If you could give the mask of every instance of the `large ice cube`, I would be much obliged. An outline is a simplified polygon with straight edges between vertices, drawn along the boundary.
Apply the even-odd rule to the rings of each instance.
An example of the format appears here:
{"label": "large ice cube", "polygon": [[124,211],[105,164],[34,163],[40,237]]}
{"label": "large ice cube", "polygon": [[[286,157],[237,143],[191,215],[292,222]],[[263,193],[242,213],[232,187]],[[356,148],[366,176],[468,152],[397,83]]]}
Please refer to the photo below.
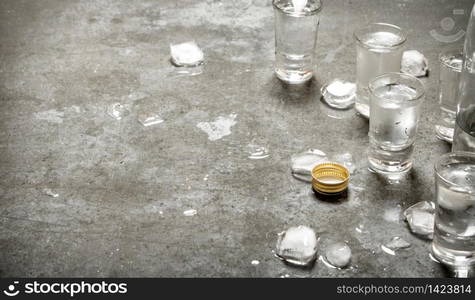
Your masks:
{"label": "large ice cube", "polygon": [[350,263],[352,253],[350,248],[347,244],[342,242],[338,242],[338,243],[333,244],[328,247],[325,253],[325,258],[327,262],[336,267],[341,268],[345,267],[346,266]]}
{"label": "large ice cube", "polygon": [[422,201],[413,205],[404,211],[404,215],[409,225],[411,231],[416,234],[423,236],[427,238],[432,239],[433,232],[434,228],[435,208],[434,203],[426,201]]}
{"label": "large ice cube", "polygon": [[194,41],[190,41],[192,42],[188,42],[177,44],[170,44],[171,59],[174,64],[178,66],[194,66],[198,65],[202,63],[204,59],[204,55],[202,51]]}
{"label": "large ice cube", "polygon": [[427,75],[428,67],[428,62],[423,54],[416,50],[408,50],[403,53],[401,64],[401,72],[409,74],[418,77],[422,77]]}
{"label": "large ice cube", "polygon": [[292,227],[283,232],[280,233],[278,239],[276,246],[276,255],[280,258],[292,264],[305,266],[315,260],[317,251],[317,238],[314,230],[306,226],[302,226]]}

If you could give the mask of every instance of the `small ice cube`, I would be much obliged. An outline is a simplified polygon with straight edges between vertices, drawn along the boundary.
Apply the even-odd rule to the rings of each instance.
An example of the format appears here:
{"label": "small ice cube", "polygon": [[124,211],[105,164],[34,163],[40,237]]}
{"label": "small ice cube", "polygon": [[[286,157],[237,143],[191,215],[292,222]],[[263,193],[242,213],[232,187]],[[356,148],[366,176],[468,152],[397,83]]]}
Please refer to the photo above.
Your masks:
{"label": "small ice cube", "polygon": [[321,88],[321,93],[326,103],[331,107],[341,109],[346,109],[350,107],[354,104],[356,95],[356,84],[338,79],[336,79]]}
{"label": "small ice cube", "polygon": [[187,210],[182,213],[186,216],[193,216],[197,214],[197,211],[194,209],[189,209],[191,210]]}
{"label": "small ice cube", "polygon": [[328,160],[325,153],[319,150],[315,149],[311,149],[304,152],[297,154],[291,156],[291,169],[292,175],[296,178],[304,181],[311,182],[312,180],[311,172],[314,167],[319,164]]}
{"label": "small ice cube", "polygon": [[416,234],[427,237],[427,238],[431,239],[433,234],[434,226],[434,222],[435,208],[432,202],[425,201],[421,201],[413,205],[404,211],[404,215],[409,225],[411,231]]}
{"label": "small ice cube", "polygon": [[60,197],[59,196],[59,194],[54,192],[49,188],[45,188],[43,191],[45,194],[54,198]]}
{"label": "small ice cube", "polygon": [[106,112],[108,115],[117,120],[121,120],[121,119],[129,114],[129,112],[125,106],[120,103],[117,102],[112,104],[107,107]]}
{"label": "small ice cube", "polygon": [[294,9],[296,12],[300,12],[304,9],[306,5],[308,0],[292,0],[292,2]]}
{"label": "small ice cube", "polygon": [[389,242],[383,245],[381,245],[381,249],[385,252],[391,255],[395,255],[398,250],[409,248],[411,244],[403,239],[397,236],[392,238]]}
{"label": "small ice cube", "polygon": [[350,262],[352,254],[350,247],[345,243],[341,242],[340,242],[333,244],[328,247],[325,253],[325,258],[329,264],[330,263],[333,266],[340,268],[347,266]]}
{"label": "small ice cube", "polygon": [[401,64],[401,72],[409,74],[418,77],[423,77],[427,75],[428,67],[428,62],[423,54],[416,50],[408,50],[403,53]]}
{"label": "small ice cube", "polygon": [[146,127],[162,123],[164,121],[158,114],[152,113],[150,114],[144,113],[138,115],[138,121],[145,127]]}
{"label": "small ice cube", "polygon": [[178,44],[170,44],[171,59],[174,64],[178,66],[194,66],[198,65],[202,63],[204,59],[204,55],[202,51],[194,41],[186,42]]}
{"label": "small ice cube", "polygon": [[317,251],[317,238],[314,230],[306,226],[292,227],[283,232],[280,233],[278,239],[276,246],[276,255],[281,259],[289,263],[297,265],[307,265],[315,260]]}

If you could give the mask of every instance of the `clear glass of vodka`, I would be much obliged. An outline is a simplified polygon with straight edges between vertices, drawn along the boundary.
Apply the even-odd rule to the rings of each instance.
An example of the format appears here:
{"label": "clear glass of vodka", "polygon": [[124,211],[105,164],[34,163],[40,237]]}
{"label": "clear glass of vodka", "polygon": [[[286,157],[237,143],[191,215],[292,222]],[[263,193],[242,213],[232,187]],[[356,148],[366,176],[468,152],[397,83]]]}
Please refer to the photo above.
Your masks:
{"label": "clear glass of vodka", "polygon": [[439,139],[452,143],[454,131],[457,105],[457,93],[463,61],[462,51],[459,49],[451,49],[440,54],[439,58],[440,64],[439,91],[439,118],[437,118],[435,128],[436,134]]}
{"label": "clear glass of vodka", "polygon": [[400,72],[401,62],[406,36],[398,26],[384,23],[373,23],[355,31],[354,36],[356,43],[356,73],[357,95],[355,103],[355,108],[358,113],[365,117],[369,118],[369,98],[368,83],[374,78],[380,75],[391,72]]}
{"label": "clear glass of vodka", "polygon": [[456,270],[461,270],[466,269],[470,274],[470,270],[475,264],[475,153],[465,152],[452,152],[441,156],[435,164],[436,208],[434,235],[432,246],[432,253],[439,261]]}
{"label": "clear glass of vodka", "polygon": [[420,107],[425,95],[425,89],[423,83],[415,77],[410,75],[399,73],[388,73],[375,78],[369,83],[370,101],[369,137],[370,143],[368,154],[369,165],[372,170],[378,173],[389,175],[394,175],[403,174],[412,168],[413,161],[412,157],[420,113]]}
{"label": "clear glass of vodka", "polygon": [[283,81],[290,84],[297,84],[305,82],[311,79],[314,73],[315,55],[315,51],[319,22],[319,13],[322,7],[321,0],[273,0],[273,4],[275,17],[275,72],[278,78]]}

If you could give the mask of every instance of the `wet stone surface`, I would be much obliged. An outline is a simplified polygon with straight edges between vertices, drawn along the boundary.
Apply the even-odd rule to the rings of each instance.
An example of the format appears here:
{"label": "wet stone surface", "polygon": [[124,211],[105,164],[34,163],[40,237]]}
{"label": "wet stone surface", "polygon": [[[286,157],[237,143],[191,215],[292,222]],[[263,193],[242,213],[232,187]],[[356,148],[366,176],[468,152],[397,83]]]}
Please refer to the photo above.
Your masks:
{"label": "wet stone surface", "polygon": [[[399,25],[407,31],[408,48],[421,51],[430,62],[436,62],[439,51],[450,37],[466,25],[472,1],[368,1],[327,1],[323,9],[316,54],[317,76],[309,83],[299,87],[283,85],[273,74],[274,45],[273,12],[269,1],[252,0],[164,1],[12,1],[0,1],[0,146],[0,277],[44,276],[90,277],[119,276],[356,277],[398,276],[417,277],[445,276],[443,268],[429,257],[430,242],[411,233],[401,213],[419,201],[434,199],[433,161],[450,147],[436,138],[433,127],[437,116],[437,94],[438,68],[432,63],[430,76],[421,79],[428,88],[416,143],[414,168],[407,177],[396,182],[386,180],[369,171],[365,153],[368,146],[368,121],[356,115],[353,109],[336,112],[319,101],[321,85],[335,78],[355,82],[355,58],[352,31],[368,20],[382,21]],[[273,252],[279,232],[298,225],[314,228],[317,235],[345,242],[351,249],[351,264],[342,270],[327,267],[318,259],[311,268],[295,268],[276,258]],[[316,198],[308,183],[292,177],[290,157],[309,149],[319,149],[329,157],[349,152],[354,169],[346,197],[332,201]],[[193,70],[175,67],[170,61],[169,45],[192,40],[199,45],[205,56],[204,64]],[[397,235],[412,245],[392,256],[384,253],[380,247]],[[121,103],[130,112],[119,120],[110,117],[105,110],[111,103]],[[138,120],[141,113],[158,115],[164,122],[146,127]],[[269,155],[262,159],[252,159],[247,145],[264,146]],[[446,16],[454,19],[453,31],[445,31],[440,22]],[[465,15],[453,15],[453,9],[465,9]],[[198,211],[188,216],[183,213],[191,209]],[[44,193],[49,188],[57,197]]]}

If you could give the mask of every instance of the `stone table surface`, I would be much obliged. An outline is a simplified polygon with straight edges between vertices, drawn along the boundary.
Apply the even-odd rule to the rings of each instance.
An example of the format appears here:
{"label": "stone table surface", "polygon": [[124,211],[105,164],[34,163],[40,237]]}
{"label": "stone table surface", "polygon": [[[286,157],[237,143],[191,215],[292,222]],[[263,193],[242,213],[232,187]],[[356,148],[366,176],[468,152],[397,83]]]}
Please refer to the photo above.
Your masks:
{"label": "stone table surface", "polygon": [[[141,0],[135,1],[5,0],[0,2],[0,276],[74,276],[245,277],[446,277],[446,271],[429,257],[430,243],[411,234],[402,216],[403,210],[414,203],[434,198],[433,162],[441,154],[449,151],[450,146],[434,137],[434,123],[438,116],[438,53],[446,47],[460,46],[463,41],[457,34],[465,29],[473,1],[413,0],[348,0],[326,1],[322,12],[317,49],[317,70],[315,78],[307,85],[295,87],[283,85],[273,74],[274,42],[272,2],[261,0],[207,1]],[[417,49],[427,56],[430,66],[430,77],[422,79],[427,88],[416,144],[414,168],[406,178],[396,184],[369,172],[366,158],[368,122],[353,111],[334,111],[320,101],[320,86],[335,77],[355,81],[355,53],[352,32],[359,25],[380,21],[397,24],[407,32],[407,49]],[[290,156],[310,148],[320,149],[330,155],[351,153],[356,167],[347,198],[335,203],[322,201],[313,194],[309,184],[293,178],[290,171]],[[333,240],[346,241],[353,251],[351,267],[343,270],[329,268],[319,260],[312,268],[302,269],[289,266],[274,257],[273,251],[279,232],[296,225],[308,225],[317,231],[323,243]],[[179,74],[169,61],[169,44],[195,40],[205,52],[206,61],[201,74],[194,76]],[[393,256],[382,251],[380,245],[397,235],[412,243],[411,247]],[[114,102],[121,102],[131,112],[121,120],[115,120],[104,112]],[[144,128],[136,118],[146,112],[159,114],[165,122]],[[249,159],[249,145],[265,146],[270,155],[262,159]],[[196,209],[196,215],[184,216],[184,210]]]}

